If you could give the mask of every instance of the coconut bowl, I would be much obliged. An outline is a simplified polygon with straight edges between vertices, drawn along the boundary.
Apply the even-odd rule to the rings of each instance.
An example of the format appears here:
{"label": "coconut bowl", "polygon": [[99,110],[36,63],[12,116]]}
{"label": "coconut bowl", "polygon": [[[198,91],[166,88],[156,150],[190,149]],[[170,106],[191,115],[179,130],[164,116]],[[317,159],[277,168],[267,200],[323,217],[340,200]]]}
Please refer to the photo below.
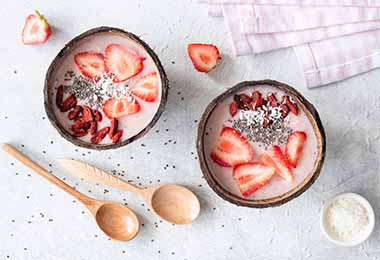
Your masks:
{"label": "coconut bowl", "polygon": [[[323,164],[326,150],[325,135],[323,126],[317,111],[313,105],[308,101],[294,88],[283,83],[272,80],[263,80],[259,81],[246,81],[239,83],[218,96],[208,105],[201,118],[198,127],[197,143],[196,143],[200,166],[204,177],[209,185],[215,193],[223,199],[239,206],[258,208],[263,208],[279,206],[299,196],[307,190],[316,180],[320,174]],[[266,85],[272,86],[277,90],[285,93],[290,96],[293,100],[297,102],[299,108],[304,112],[312,127],[315,137],[316,150],[314,163],[310,165],[310,172],[306,173],[304,178],[300,179],[299,183],[289,190],[281,194],[278,194],[272,197],[260,198],[239,196],[218,179],[217,175],[211,170],[210,161],[208,158],[209,154],[205,146],[206,140],[208,133],[208,122],[210,117],[219,105],[235,94],[237,94],[248,87],[254,89]]]}
{"label": "coconut bowl", "polygon": [[[77,36],[66,44],[53,60],[48,69],[45,77],[44,88],[44,105],[46,113],[51,123],[61,136],[70,142],[77,146],[98,150],[113,149],[125,146],[142,137],[153,127],[160,117],[165,107],[169,88],[169,85],[167,77],[163,67],[158,57],[148,44],[146,43],[133,33],[117,28],[103,26],[91,29]],[[54,74],[57,68],[73,50],[76,46],[89,37],[95,36],[97,35],[112,35],[124,37],[135,43],[144,50],[145,50],[152,59],[157,69],[161,83],[161,99],[158,108],[150,122],[140,132],[129,138],[114,144],[94,144],[90,142],[87,142],[72,136],[72,134],[62,126],[53,110],[55,97],[53,96],[52,91],[54,84]]]}

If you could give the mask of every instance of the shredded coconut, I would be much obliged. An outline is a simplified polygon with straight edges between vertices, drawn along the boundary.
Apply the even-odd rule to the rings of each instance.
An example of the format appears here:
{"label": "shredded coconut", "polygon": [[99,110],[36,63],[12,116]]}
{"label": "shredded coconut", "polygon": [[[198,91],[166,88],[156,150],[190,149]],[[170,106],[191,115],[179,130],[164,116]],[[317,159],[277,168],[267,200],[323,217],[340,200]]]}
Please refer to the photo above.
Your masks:
{"label": "shredded coconut", "polygon": [[354,198],[347,198],[343,197],[337,199],[327,208],[325,216],[326,226],[330,234],[336,239],[342,241],[351,241],[361,233],[366,228],[369,223],[369,218],[367,210],[359,201]]}

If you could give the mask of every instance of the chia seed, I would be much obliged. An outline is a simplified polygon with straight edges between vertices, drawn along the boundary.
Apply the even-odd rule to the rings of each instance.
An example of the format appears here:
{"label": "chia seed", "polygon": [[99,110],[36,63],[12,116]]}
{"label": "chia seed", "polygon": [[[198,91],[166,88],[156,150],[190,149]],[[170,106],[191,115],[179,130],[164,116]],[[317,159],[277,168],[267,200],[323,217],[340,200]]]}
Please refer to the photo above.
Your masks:
{"label": "chia seed", "polygon": [[[263,110],[255,111],[249,111],[252,115],[248,117],[243,115],[247,113],[247,111],[241,111],[240,117],[237,119],[232,121],[232,127],[239,131],[242,134],[250,141],[258,144],[266,149],[276,144],[278,145],[282,145],[286,143],[289,137],[292,132],[292,130],[289,124],[289,119],[288,117],[284,119],[278,115],[280,111],[275,108],[270,107]],[[272,123],[266,127],[263,127],[263,118],[268,109],[271,110],[275,109],[274,114],[275,116],[271,117]]]}
{"label": "chia seed", "polygon": [[64,80],[68,79],[73,82],[65,87],[65,92],[70,94],[74,94],[77,99],[84,100],[91,108],[96,110],[101,108],[106,100],[113,97],[119,97],[130,96],[130,92],[127,84],[115,84],[113,81],[113,77],[109,74],[103,74],[101,79],[97,82],[90,78],[85,77],[81,75],[76,76],[75,72],[67,71]]}

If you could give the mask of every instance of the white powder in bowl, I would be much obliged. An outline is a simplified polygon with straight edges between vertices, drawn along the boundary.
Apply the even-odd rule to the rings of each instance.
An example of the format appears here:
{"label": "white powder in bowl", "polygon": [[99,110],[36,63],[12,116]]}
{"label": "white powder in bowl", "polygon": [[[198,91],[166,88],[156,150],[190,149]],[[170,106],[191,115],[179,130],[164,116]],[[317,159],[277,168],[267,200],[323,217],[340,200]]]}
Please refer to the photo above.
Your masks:
{"label": "white powder in bowl", "polygon": [[325,221],[328,232],[334,239],[341,241],[350,241],[357,237],[361,232],[365,231],[369,223],[369,214],[366,208],[359,201],[354,198],[350,197],[341,197],[332,202],[326,210],[325,217]]}

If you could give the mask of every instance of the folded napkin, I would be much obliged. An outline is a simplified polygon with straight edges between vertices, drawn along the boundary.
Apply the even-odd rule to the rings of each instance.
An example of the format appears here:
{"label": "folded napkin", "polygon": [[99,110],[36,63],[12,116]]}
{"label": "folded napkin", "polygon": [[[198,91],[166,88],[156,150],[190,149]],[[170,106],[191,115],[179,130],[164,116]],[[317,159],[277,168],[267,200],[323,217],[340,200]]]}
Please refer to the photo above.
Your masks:
{"label": "folded napkin", "polygon": [[339,81],[380,67],[380,30],[358,33],[350,35],[302,45],[293,48],[297,56],[304,75],[305,84],[311,88]]}
{"label": "folded napkin", "polygon": [[292,5],[303,6],[353,6],[376,7],[380,7],[380,0],[199,0],[200,3],[215,4],[246,4],[269,5],[284,5],[288,6]]}
{"label": "folded napkin", "polygon": [[[380,41],[375,39],[380,39],[380,7],[380,1],[338,0],[320,0],[312,1],[300,0],[296,1],[288,0],[207,0],[209,16],[224,16],[231,35],[236,56],[254,54],[287,47],[293,46],[304,74],[305,82],[308,87],[314,87],[331,83],[371,70],[380,66]],[[339,4],[347,7],[338,6]]]}
{"label": "folded napkin", "polygon": [[370,30],[380,29],[380,20],[376,21],[339,25],[327,27],[323,27],[307,30],[283,32],[279,33],[255,34],[257,33],[243,33],[240,24],[240,18],[249,15],[251,5],[222,5],[222,10],[225,17],[225,20],[230,32],[235,54],[237,56],[253,54],[256,54],[282,48],[290,47],[301,44],[350,34]]}

